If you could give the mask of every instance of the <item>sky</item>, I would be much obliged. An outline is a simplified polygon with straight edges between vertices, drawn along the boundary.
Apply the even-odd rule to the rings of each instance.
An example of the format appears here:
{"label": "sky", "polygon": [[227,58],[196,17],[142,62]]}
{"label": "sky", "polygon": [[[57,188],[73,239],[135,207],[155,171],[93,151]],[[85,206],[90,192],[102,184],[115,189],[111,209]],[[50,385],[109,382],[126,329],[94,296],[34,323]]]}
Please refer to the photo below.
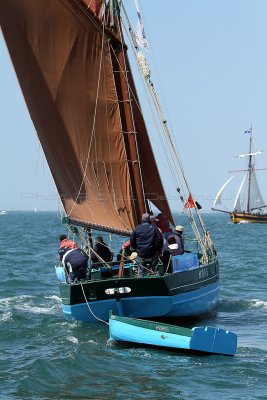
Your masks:
{"label": "sky", "polygon": [[[166,108],[166,115],[174,137],[193,196],[203,207],[203,211],[210,211],[215,196],[218,190],[229,177],[229,170],[245,169],[245,161],[235,156],[248,151],[249,136],[243,132],[253,126],[254,150],[266,150],[263,154],[256,159],[257,168],[267,167],[267,0],[171,0],[164,2],[157,0],[138,0],[151,51],[145,53],[152,70],[151,78]],[[0,162],[1,191],[0,210],[57,210],[58,205],[56,189],[28,112],[1,34],[0,35],[0,127],[1,131]],[[171,209],[178,211],[182,208],[175,188],[170,180],[163,164],[160,146],[154,147],[167,194],[170,198]],[[238,172],[224,200],[230,210],[237,190],[243,176]],[[263,196],[267,201],[267,171],[259,171],[258,178]],[[133,0],[124,0],[133,26],[138,22]],[[137,79],[137,87],[143,97],[141,84]]]}

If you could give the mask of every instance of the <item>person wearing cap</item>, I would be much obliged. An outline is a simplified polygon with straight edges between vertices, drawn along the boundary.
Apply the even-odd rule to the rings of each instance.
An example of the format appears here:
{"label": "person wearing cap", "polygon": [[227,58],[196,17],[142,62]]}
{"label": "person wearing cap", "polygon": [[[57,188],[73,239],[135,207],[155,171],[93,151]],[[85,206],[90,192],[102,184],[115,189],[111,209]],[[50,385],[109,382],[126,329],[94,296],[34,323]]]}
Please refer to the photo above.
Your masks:
{"label": "person wearing cap", "polygon": [[180,255],[184,253],[184,239],[182,235],[183,235],[183,230],[184,230],[183,226],[179,225],[177,225],[174,230],[174,231],[171,236],[173,236],[174,237],[176,242],[178,246],[178,253],[176,254]]}
{"label": "person wearing cap", "polygon": [[158,221],[160,221],[155,217],[157,216],[151,215],[150,216],[150,222],[151,224],[155,224],[160,232],[162,235],[162,233],[161,229],[157,226]]}
{"label": "person wearing cap", "polygon": [[137,254],[137,260],[139,267],[139,271],[143,276],[146,275],[147,269],[152,268],[153,271],[156,271],[160,255],[162,251],[163,241],[162,235],[159,230],[155,224],[151,224],[150,216],[147,212],[142,215],[142,220],[140,224],[134,229],[130,238],[131,245]]}

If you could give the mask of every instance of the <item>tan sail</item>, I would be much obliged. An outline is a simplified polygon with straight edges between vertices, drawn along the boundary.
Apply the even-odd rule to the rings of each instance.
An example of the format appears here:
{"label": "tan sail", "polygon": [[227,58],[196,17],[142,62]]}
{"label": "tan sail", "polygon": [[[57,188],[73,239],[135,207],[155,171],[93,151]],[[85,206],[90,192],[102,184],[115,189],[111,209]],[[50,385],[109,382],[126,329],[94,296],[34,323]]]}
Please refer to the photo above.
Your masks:
{"label": "tan sail", "polygon": [[139,105],[126,52],[126,47],[121,39],[119,20],[115,21],[115,31],[101,23],[102,14],[109,21],[108,13],[102,13],[102,1],[44,0],[5,0],[0,3],[0,23],[21,88],[67,215],[73,220],[98,228],[125,234],[131,231],[136,224],[140,222],[141,214],[146,211],[147,200],[150,200],[173,222]]}

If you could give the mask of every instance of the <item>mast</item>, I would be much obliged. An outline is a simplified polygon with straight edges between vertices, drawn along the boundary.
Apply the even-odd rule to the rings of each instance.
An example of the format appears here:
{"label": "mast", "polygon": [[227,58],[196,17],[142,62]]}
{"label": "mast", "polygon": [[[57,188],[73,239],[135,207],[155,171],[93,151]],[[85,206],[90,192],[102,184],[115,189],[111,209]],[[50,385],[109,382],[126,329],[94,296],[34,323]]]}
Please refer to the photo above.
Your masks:
{"label": "mast", "polygon": [[248,214],[250,210],[250,205],[251,187],[251,178],[253,166],[252,161],[252,127],[251,125],[250,133],[250,137],[249,154],[248,171],[248,194],[247,209]]}
{"label": "mast", "polygon": [[241,212],[241,208],[240,197],[241,192],[247,176],[248,170],[245,174],[243,179],[238,190],[234,203],[233,207],[233,211],[238,210],[236,211]]}
{"label": "mast", "polygon": [[[119,0],[122,7],[128,27],[130,38],[132,42],[133,50],[135,54],[138,66],[152,100],[155,109],[157,113],[159,122],[161,126],[164,135],[172,165],[171,167],[176,175],[182,188],[183,193],[188,192],[188,196],[192,197],[196,214],[205,237],[202,237],[200,233],[191,209],[188,208],[188,215],[192,228],[203,251],[205,258],[207,255],[207,250],[210,249],[212,254],[213,250],[213,245],[210,238],[209,233],[206,228],[195,202],[191,194],[190,187],[185,175],[181,160],[175,145],[162,108],[153,83],[151,79],[151,72],[145,56],[139,49],[140,44],[137,41],[135,36],[125,9],[123,4],[123,0]],[[180,196],[181,201],[186,205],[187,197]],[[182,187],[184,182],[186,190]],[[177,188],[178,193],[180,193],[180,188]]]}

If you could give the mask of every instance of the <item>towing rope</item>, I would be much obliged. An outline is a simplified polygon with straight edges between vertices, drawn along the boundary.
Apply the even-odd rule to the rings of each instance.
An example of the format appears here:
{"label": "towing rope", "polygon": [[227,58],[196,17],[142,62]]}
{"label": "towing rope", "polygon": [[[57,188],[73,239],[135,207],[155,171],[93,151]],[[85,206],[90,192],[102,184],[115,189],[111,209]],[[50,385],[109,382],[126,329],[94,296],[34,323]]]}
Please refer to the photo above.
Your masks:
{"label": "towing rope", "polygon": [[85,300],[88,308],[91,313],[95,319],[108,325],[110,324],[108,322],[103,320],[95,315],[91,308],[89,303],[88,303],[84,290],[82,282],[81,284],[80,282],[82,290],[84,297]]}

